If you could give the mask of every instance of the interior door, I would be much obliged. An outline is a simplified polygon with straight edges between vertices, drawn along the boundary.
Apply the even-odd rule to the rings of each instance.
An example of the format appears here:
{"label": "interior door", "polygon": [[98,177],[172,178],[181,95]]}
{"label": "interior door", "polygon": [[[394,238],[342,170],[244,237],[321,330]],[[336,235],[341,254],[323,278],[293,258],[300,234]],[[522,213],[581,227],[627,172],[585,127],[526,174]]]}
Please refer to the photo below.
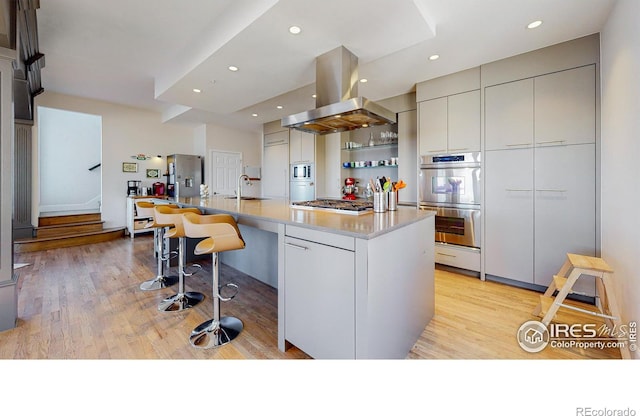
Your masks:
{"label": "interior door", "polygon": [[209,185],[209,190],[210,194],[235,195],[238,177],[242,174],[242,154],[237,152],[227,152],[211,150],[210,155],[211,165]]}

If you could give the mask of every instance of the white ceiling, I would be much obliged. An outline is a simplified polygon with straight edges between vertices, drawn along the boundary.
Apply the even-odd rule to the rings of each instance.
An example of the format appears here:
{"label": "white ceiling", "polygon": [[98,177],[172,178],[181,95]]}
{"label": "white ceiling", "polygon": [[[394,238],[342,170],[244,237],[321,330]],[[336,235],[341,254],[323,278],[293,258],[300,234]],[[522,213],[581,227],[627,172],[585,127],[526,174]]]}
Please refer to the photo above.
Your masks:
{"label": "white ceiling", "polygon": [[[42,0],[38,15],[40,52],[46,55],[46,67],[42,70],[43,88],[47,90],[163,112],[163,121],[192,123],[215,123],[259,132],[263,123],[314,107],[315,57],[342,45],[359,57],[359,76],[370,81],[359,85],[359,94],[375,101],[413,91],[416,83],[478,65],[600,31],[615,0],[227,0],[109,0]],[[525,25],[538,18],[545,23],[535,30],[526,30]],[[300,25],[302,33],[294,36],[287,31],[290,25]],[[432,54],[440,54],[440,60],[427,60]],[[228,65],[236,65],[240,71],[229,72]],[[199,95],[193,92],[194,87],[203,90]]]}

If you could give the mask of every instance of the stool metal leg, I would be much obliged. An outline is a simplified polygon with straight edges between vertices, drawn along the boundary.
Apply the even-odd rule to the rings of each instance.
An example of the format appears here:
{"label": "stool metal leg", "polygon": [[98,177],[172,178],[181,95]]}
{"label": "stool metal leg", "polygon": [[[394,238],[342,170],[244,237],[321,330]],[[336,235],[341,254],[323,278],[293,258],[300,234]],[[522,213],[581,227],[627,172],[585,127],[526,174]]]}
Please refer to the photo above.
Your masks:
{"label": "stool metal leg", "polygon": [[157,276],[153,279],[143,282],[140,286],[140,290],[149,291],[161,289],[169,287],[177,283],[178,281],[178,276],[165,276],[164,269],[164,263],[165,259],[164,254],[164,227],[154,229],[154,241],[156,248],[155,248],[157,259]]}
{"label": "stool metal leg", "polygon": [[[219,293],[218,264],[218,253],[212,253],[213,282],[213,306],[214,308],[213,319],[204,322],[199,325],[191,332],[190,339],[190,343],[195,347],[205,349],[212,348],[227,344],[237,337],[243,329],[243,322],[237,318],[228,316],[220,318],[220,300],[230,300],[233,298],[222,298]],[[230,285],[236,287],[235,285]]]}
{"label": "stool metal leg", "polygon": [[184,264],[184,238],[180,237],[178,240],[178,269],[179,273],[178,286],[178,293],[165,299],[159,304],[158,309],[159,311],[168,312],[181,311],[192,307],[198,304],[204,299],[204,294],[197,292],[185,292],[184,277],[185,277]]}

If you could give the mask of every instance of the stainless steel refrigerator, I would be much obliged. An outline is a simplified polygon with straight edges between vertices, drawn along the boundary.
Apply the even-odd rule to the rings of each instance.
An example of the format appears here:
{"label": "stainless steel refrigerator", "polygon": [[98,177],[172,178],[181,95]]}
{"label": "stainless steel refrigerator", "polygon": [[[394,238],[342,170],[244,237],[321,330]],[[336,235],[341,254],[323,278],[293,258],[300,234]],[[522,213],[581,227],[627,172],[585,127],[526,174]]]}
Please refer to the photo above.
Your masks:
{"label": "stainless steel refrigerator", "polygon": [[182,197],[192,197],[200,195],[200,186],[203,182],[204,158],[201,156],[193,155],[175,154],[167,156],[167,166],[168,175],[167,184],[167,192],[168,196],[177,198]]}

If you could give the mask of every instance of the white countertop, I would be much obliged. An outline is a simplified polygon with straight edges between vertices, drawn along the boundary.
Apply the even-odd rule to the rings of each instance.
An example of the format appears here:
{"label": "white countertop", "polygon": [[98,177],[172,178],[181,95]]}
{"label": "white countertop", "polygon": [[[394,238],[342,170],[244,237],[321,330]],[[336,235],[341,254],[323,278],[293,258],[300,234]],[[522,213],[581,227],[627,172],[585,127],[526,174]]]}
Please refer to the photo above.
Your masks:
{"label": "white countertop", "polygon": [[238,218],[245,218],[299,226],[360,238],[370,239],[421,220],[435,215],[432,211],[420,210],[415,207],[399,206],[397,211],[388,211],[384,213],[371,213],[356,215],[295,208],[291,207],[289,199],[241,200],[239,204],[235,198],[219,196],[211,196],[206,198],[194,197],[180,197],[175,202],[182,206],[191,206],[200,208],[206,213],[227,213]]}

